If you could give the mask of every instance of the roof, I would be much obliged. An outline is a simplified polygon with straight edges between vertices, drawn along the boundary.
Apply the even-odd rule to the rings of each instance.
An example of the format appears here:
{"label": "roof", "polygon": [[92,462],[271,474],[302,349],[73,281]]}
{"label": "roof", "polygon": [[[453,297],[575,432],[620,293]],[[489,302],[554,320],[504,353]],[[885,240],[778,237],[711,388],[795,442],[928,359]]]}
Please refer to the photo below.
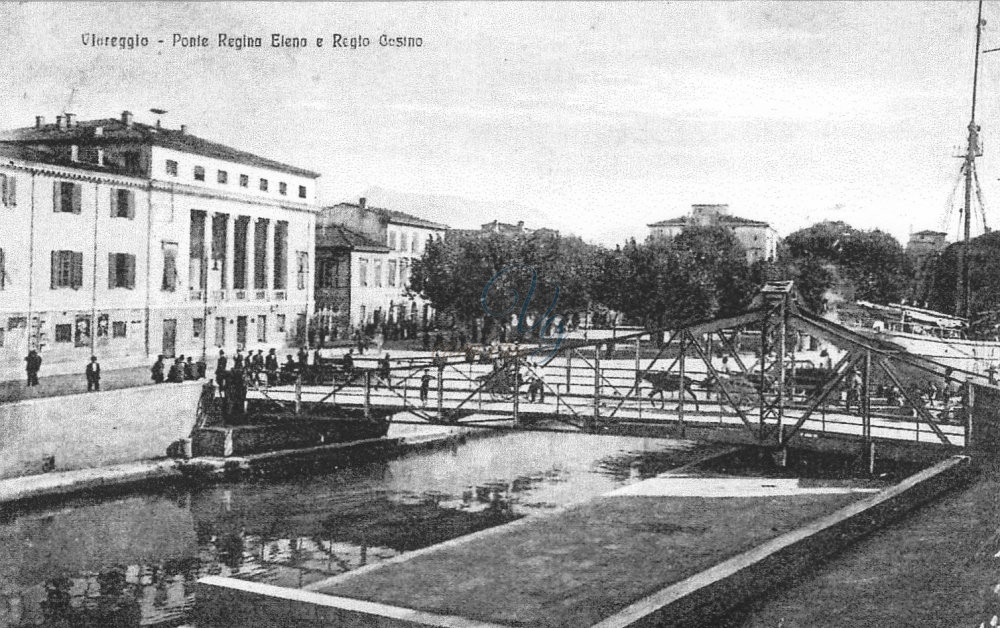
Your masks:
{"label": "roof", "polygon": [[387,222],[436,230],[449,230],[448,225],[438,223],[431,221],[399,211],[378,207],[367,206],[363,207],[356,203],[346,202],[342,202],[330,207],[349,207],[372,212],[377,214]]}
{"label": "roof", "polygon": [[[318,173],[269,159],[195,136],[185,131],[154,126],[136,122],[127,127],[120,119],[109,118],[76,122],[72,127],[60,130],[56,124],[45,124],[39,128],[29,127],[0,132],[0,142],[37,143],[68,143],[74,140],[84,140],[88,144],[131,142],[143,143],[243,164],[280,171],[303,177],[318,178]],[[101,127],[101,135],[95,135],[95,127]]]}
{"label": "roof", "polygon": [[932,230],[922,230],[924,231],[919,231],[912,234],[918,236],[923,235],[944,236],[949,235],[945,232],[936,231]]}
{"label": "roof", "polygon": [[[731,215],[718,215],[713,218],[713,223],[728,226],[741,226],[770,227],[770,223],[740,217]],[[656,227],[685,226],[692,225],[692,220],[688,215],[682,217],[672,218],[649,224],[647,226],[652,228]]]}
{"label": "roof", "polygon": [[325,225],[316,225],[317,239],[316,246],[319,247],[347,249],[357,251],[387,253],[390,249],[365,235],[341,225],[333,223]]}
{"label": "roof", "polygon": [[97,173],[101,173],[135,177],[134,173],[123,171],[110,162],[103,165],[88,161],[73,161],[69,158],[48,152],[38,150],[26,145],[4,143],[0,141],[0,161],[14,159],[75,169],[91,171]]}

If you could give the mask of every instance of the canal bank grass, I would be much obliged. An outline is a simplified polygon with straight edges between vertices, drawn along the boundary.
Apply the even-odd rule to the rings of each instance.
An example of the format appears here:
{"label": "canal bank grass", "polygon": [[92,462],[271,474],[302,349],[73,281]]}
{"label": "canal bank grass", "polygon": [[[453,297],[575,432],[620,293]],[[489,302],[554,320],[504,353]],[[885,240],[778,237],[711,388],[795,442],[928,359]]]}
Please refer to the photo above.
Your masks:
{"label": "canal bank grass", "polygon": [[362,576],[349,578],[317,592],[428,612],[514,626],[590,626],[670,584],[692,575],[858,499],[860,495],[844,494],[766,498],[688,498],[604,497],[525,525],[510,528],[508,533],[481,537],[476,543],[457,544],[439,552],[429,552],[394,565],[392,569],[373,570]]}

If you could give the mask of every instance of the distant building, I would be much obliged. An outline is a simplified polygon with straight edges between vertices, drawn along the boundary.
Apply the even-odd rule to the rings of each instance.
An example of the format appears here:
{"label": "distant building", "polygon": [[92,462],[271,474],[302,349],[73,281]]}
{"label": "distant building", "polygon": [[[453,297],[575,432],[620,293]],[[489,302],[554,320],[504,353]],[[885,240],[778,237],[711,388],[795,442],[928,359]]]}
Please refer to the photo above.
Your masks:
{"label": "distant building", "polygon": [[538,235],[547,234],[560,235],[557,230],[546,228],[536,228],[534,229],[525,227],[524,221],[519,221],[515,224],[502,222],[496,220],[481,225],[480,229],[452,229],[448,231],[449,235],[485,235],[494,233],[507,236],[524,235]]}
{"label": "distant building", "polygon": [[318,321],[327,337],[331,337],[336,329],[339,338],[350,327],[406,322],[423,326],[433,314],[431,306],[417,295],[409,294],[410,274],[414,260],[422,256],[428,240],[443,237],[448,226],[394,210],[369,207],[362,197],[358,203],[342,203],[322,209],[317,222],[317,309],[320,314]]}
{"label": "distant building", "polygon": [[656,238],[673,238],[690,226],[723,226],[731,229],[735,236],[746,249],[748,262],[752,263],[759,260],[766,260],[775,258],[778,239],[777,232],[766,222],[753,220],[735,216],[729,213],[729,206],[725,204],[694,204],[689,215],[665,220],[649,224],[650,236]]}
{"label": "distant building", "polygon": [[927,297],[928,284],[933,278],[935,264],[941,253],[948,246],[946,232],[924,230],[912,234],[906,246],[905,251],[914,271],[914,278],[912,295],[916,302],[925,301]]}
{"label": "distant building", "polygon": [[313,291],[308,259],[313,256],[317,174],[192,136],[185,127],[173,129],[136,122],[128,111],[119,117],[78,122],[73,114],[60,115],[52,125],[39,116],[34,126],[0,133],[0,182],[2,189],[0,248],[0,371],[23,372],[25,354],[32,348],[42,352],[44,374],[67,369],[79,372],[92,354],[108,368],[149,362],[158,354],[200,357],[211,349],[282,347],[304,342]]}

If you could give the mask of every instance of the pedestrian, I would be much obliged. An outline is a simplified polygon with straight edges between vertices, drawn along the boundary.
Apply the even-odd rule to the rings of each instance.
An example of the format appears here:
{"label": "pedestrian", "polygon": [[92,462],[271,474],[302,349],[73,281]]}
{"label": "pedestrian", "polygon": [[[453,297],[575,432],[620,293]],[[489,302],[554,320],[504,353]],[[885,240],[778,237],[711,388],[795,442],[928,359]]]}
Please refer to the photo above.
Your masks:
{"label": "pedestrian", "polygon": [[151,377],[155,384],[163,383],[165,375],[164,372],[164,368],[163,355],[158,355],[157,359],[151,367]]}
{"label": "pedestrian", "polygon": [[25,359],[26,363],[27,386],[39,386],[38,375],[43,360],[36,350],[32,349]]}
{"label": "pedestrian", "polygon": [[183,381],[183,366],[180,358],[176,358],[174,362],[169,369],[168,374],[167,381],[171,383],[178,383]]}
{"label": "pedestrian", "polygon": [[91,356],[90,362],[86,366],[85,372],[87,383],[87,390],[88,392],[100,390],[100,384],[101,370],[98,362],[96,356]]}
{"label": "pedestrian", "polygon": [[258,349],[256,354],[253,355],[251,359],[251,370],[254,376],[254,380],[257,380],[257,376],[265,370],[265,362],[262,348]]}
{"label": "pedestrian", "polygon": [[429,369],[425,369],[420,381],[420,399],[422,406],[426,406],[429,393],[429,386],[432,378],[429,373]]}
{"label": "pedestrian", "polygon": [[305,383],[310,373],[308,366],[308,351],[306,346],[302,346],[298,352],[297,356],[298,362],[298,372]]}
{"label": "pedestrian", "polygon": [[195,365],[193,361],[192,357],[188,356],[183,364],[184,380],[192,380],[196,379],[196,372]]}
{"label": "pedestrian", "polygon": [[227,371],[228,361],[224,350],[220,349],[215,372],[215,377],[219,390],[223,392],[225,381]]}
{"label": "pedestrian", "polygon": [[390,377],[391,371],[390,354],[386,352],[385,356],[378,361],[378,369],[377,373],[378,379],[376,382],[376,390],[380,385],[380,381],[384,381],[391,390],[392,386]]}
{"label": "pedestrian", "polygon": [[267,381],[269,386],[275,386],[278,382],[278,376],[279,364],[275,348],[271,348],[265,359],[265,369],[267,376]]}
{"label": "pedestrian", "polygon": [[243,354],[241,349],[237,349],[236,357],[235,355],[233,365],[233,370],[238,370],[242,372],[245,366],[244,362],[245,362]]}
{"label": "pedestrian", "polygon": [[353,373],[354,368],[353,351],[353,347],[342,357],[342,365],[343,371],[347,376],[349,381]]}

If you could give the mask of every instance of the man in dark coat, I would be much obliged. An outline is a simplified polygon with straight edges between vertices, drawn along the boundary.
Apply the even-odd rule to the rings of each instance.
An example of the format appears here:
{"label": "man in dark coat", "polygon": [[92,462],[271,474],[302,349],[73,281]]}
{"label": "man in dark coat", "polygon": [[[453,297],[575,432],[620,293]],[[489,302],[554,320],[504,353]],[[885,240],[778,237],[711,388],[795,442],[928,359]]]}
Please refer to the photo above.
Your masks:
{"label": "man in dark coat", "polygon": [[278,382],[279,362],[274,348],[271,348],[265,359],[264,363],[267,376],[268,386],[275,386]]}
{"label": "man in dark coat", "polygon": [[385,356],[378,361],[378,367],[376,384],[375,388],[378,389],[383,381],[385,382],[387,386],[391,389],[392,385],[390,377],[391,371],[390,354],[386,352]]}
{"label": "man in dark coat", "polygon": [[100,390],[100,382],[101,370],[98,362],[96,356],[91,356],[90,363],[87,364],[85,371],[87,382],[87,388],[88,392]]}
{"label": "man in dark coat", "polygon": [[155,384],[163,383],[165,378],[163,356],[158,354],[158,357],[151,368],[151,377]]}
{"label": "man in dark coat", "polygon": [[224,386],[227,370],[228,360],[225,354],[225,351],[220,349],[215,372],[215,378],[220,391],[224,390]]}
{"label": "man in dark coat", "polygon": [[33,348],[25,359],[26,363],[27,386],[39,386],[38,373],[42,363],[42,358]]}

